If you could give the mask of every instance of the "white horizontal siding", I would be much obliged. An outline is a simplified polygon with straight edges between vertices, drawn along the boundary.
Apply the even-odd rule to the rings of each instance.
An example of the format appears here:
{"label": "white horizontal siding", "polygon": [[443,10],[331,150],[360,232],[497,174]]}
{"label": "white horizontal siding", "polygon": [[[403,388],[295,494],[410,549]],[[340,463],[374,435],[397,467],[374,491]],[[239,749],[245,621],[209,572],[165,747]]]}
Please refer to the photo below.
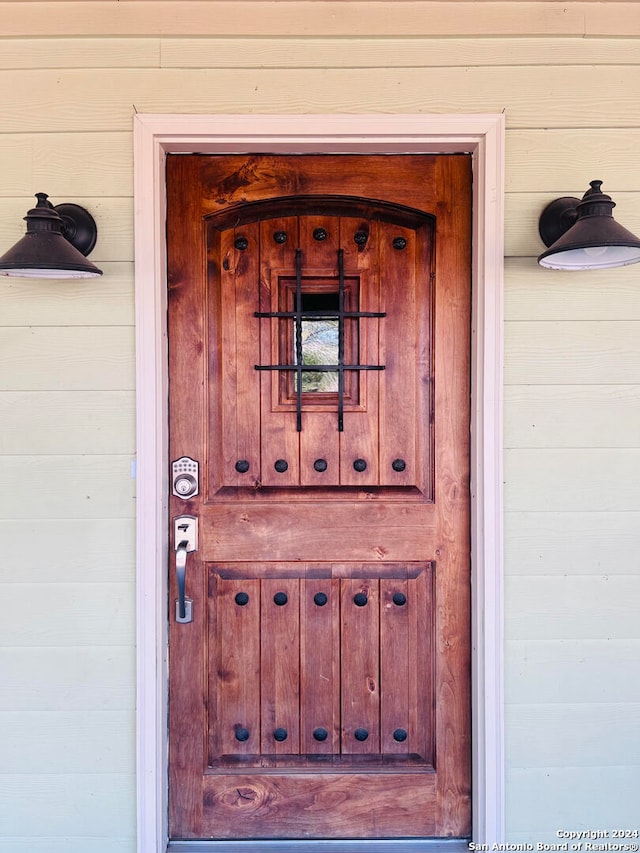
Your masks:
{"label": "white horizontal siding", "polygon": [[0,853],[14,853],[18,851],[22,853],[41,853],[45,850],[49,853],[133,853],[136,849],[136,839],[132,836],[119,838],[112,833],[107,838],[85,837],[45,837],[27,838],[23,836],[6,837],[0,838]]}
{"label": "white horizontal siding", "polygon": [[[43,563],[40,583],[18,582],[4,583],[4,594],[9,602],[28,602],[29,620],[24,620],[24,609],[20,606],[8,607],[0,625],[0,647],[83,647],[112,646],[115,638],[132,640],[134,633],[135,589],[132,583],[112,583],[107,581],[100,583],[48,583],[46,579],[46,563]],[[74,548],[72,540],[66,547]]]}
{"label": "white horizontal siding", "polygon": [[8,456],[0,457],[0,481],[12,485],[12,489],[0,492],[0,517],[7,519],[76,519],[79,525],[86,519],[118,518],[129,519],[135,516],[135,484],[131,470],[130,456],[84,456]]}
{"label": "white horizontal siding", "polygon": [[97,773],[75,774],[28,774],[7,775],[0,780],[0,824],[6,834],[17,835],[38,816],[36,833],[42,836],[64,835],[72,824],[78,835],[111,836],[121,837],[130,834],[135,817],[135,791],[133,774],[105,774]]}
{"label": "white horizontal siding", "polygon": [[[0,518],[0,539],[3,543],[3,558],[0,562],[0,584],[16,582],[38,584],[43,581],[50,583],[133,583],[135,574],[135,524],[132,512],[128,517],[108,518],[96,517],[79,519],[75,517],[65,516],[61,518]],[[68,456],[67,469],[75,468],[75,460]],[[23,547],[26,541],[30,547]]]}
{"label": "white horizontal siding", "polygon": [[[0,435],[0,455],[19,455],[130,454],[135,452],[134,424],[135,420],[135,399],[132,391],[41,390],[6,391],[0,395],[0,421],[4,427]],[[29,429],[26,433],[21,425],[29,422]]]}
{"label": "white horizontal siding", "polygon": [[[0,726],[13,733],[4,746],[0,761],[0,771],[4,774],[22,775],[26,768],[38,767],[41,774],[93,774],[98,773],[131,775],[135,772],[134,713],[132,709],[22,710],[16,711],[0,711]],[[101,732],[101,738],[96,738],[96,731]]]}
{"label": "white horizontal siding", "polygon": [[[506,683],[506,704],[531,705],[590,703],[607,703],[613,698],[621,705],[640,702],[640,639],[583,639],[557,640],[544,638],[535,640],[508,639],[506,651],[507,678]],[[602,737],[613,738],[615,733],[603,732]],[[532,753],[536,745],[532,743]]]}
{"label": "white horizontal siding", "polygon": [[[537,844],[543,832],[559,843],[557,830],[594,830],[637,829],[637,793],[640,787],[640,766],[621,765],[604,767],[525,768],[508,770],[507,775],[509,806],[518,830],[510,839]],[[614,801],[605,794],[613,788],[619,792]],[[608,839],[610,844],[617,841]]]}
{"label": "white horizontal siding", "polygon": [[[506,713],[509,732],[509,763],[511,767],[548,768],[577,767],[619,767],[629,763],[640,765],[640,740],[637,735],[640,703],[621,704],[615,701],[602,703],[570,703],[528,706],[508,705]],[[614,730],[618,736],[614,739],[606,735]],[[531,748],[532,742],[537,746],[534,752]]]}
{"label": "white horizontal siding", "polygon": [[441,3],[436,16],[425,2],[180,2],[180,17],[165,2],[0,2],[2,114],[0,141],[0,252],[19,238],[35,191],[88,206],[99,224],[98,243],[91,257],[106,272],[101,280],[68,282],[2,281],[0,302],[0,480],[11,485],[0,496],[0,583],[9,614],[0,627],[0,731],[12,733],[0,750],[0,853],[132,853],[134,848],[133,777],[134,636],[133,616],[135,483],[131,475],[134,425],[132,123],[133,113],[505,112],[507,126],[505,319],[507,818],[509,841],[555,841],[558,827],[630,825],[637,818],[640,625],[638,614],[640,562],[640,266],[581,275],[539,269],[538,212],[556,195],[581,195],[594,178],[615,196],[617,219],[640,233],[640,174],[636,168],[640,101],[640,7],[633,3]]}
{"label": "white horizontal siding", "polygon": [[[121,643],[97,647],[0,647],[0,677],[3,687],[0,697],[0,710],[55,710],[72,710],[85,711],[110,709],[129,710],[135,708],[135,655],[131,638],[125,635],[117,638]],[[37,772],[38,766],[22,768],[24,772]],[[97,740],[101,737],[100,729],[96,729],[93,734]],[[68,831],[73,834],[71,826]]]}

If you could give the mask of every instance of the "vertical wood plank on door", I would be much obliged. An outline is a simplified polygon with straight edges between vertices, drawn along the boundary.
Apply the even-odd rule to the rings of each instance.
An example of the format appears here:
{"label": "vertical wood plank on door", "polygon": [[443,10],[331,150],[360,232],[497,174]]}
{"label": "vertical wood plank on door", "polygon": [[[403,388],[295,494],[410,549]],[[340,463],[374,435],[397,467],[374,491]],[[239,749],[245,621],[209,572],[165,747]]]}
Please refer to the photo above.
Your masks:
{"label": "vertical wood plank on door", "polygon": [[[364,410],[350,411],[345,415],[345,429],[340,438],[340,484],[347,486],[369,486],[378,484],[379,458],[378,423],[379,371],[362,371],[351,375],[353,387],[359,389],[360,407]],[[344,251],[345,272],[357,271],[360,277],[358,301],[352,300],[351,311],[379,312],[379,276],[377,258],[379,243],[379,229],[377,221],[358,218],[342,217],[340,223],[340,243]],[[378,338],[378,325],[380,320],[372,318],[346,320],[356,338],[356,347],[360,364],[379,365]],[[357,245],[353,236],[360,231],[366,233],[369,238],[364,246]],[[354,467],[355,460],[363,460],[366,464],[365,471],[357,471]]]}
{"label": "vertical wood plank on door", "polygon": [[430,764],[434,763],[434,638],[433,610],[433,563],[428,565],[409,581],[409,590],[407,598],[407,606],[409,625],[409,648],[416,662],[409,670],[409,704],[410,712],[408,741],[412,752],[424,759]]}
{"label": "vertical wood plank on door", "polygon": [[[416,274],[415,269],[416,231],[393,224],[381,223],[380,268],[384,270],[384,277],[381,283],[382,310],[387,311],[387,317],[381,321],[381,362],[386,366],[380,377],[381,395],[380,436],[380,483],[396,486],[413,485],[416,481],[416,372],[417,342],[415,336],[418,309],[415,290]],[[402,239],[406,240],[405,248],[394,248],[393,241]],[[406,466],[401,470],[394,470],[394,460],[402,460]],[[402,341],[404,346],[398,347],[398,341]]]}
{"label": "vertical wood plank on door", "polygon": [[[342,667],[341,682],[342,706],[343,754],[380,753],[379,664],[379,591],[378,581],[361,579],[342,579],[341,620]],[[353,597],[360,594],[368,596],[365,606],[357,606]],[[358,740],[354,734],[360,729],[368,733],[366,739]]]}
{"label": "vertical wood plank on door", "polygon": [[[169,369],[171,380],[169,405],[172,421],[169,450],[171,460],[190,454],[200,459],[200,428],[204,420],[204,401],[205,367],[203,363],[204,313],[202,309],[205,294],[206,262],[199,194],[189,191],[199,183],[199,163],[171,155],[167,160],[168,191],[167,200],[167,249],[174,261],[168,274],[168,340],[181,343],[169,346]],[[174,543],[169,532],[169,624],[171,656],[175,664],[169,692],[169,723],[173,736],[170,746],[169,810],[171,822],[198,826],[202,818],[201,781],[187,770],[192,766],[203,767],[206,763],[204,731],[196,740],[190,736],[194,720],[203,720],[205,699],[199,677],[194,677],[185,663],[197,659],[206,647],[206,608],[201,596],[206,590],[204,565],[196,553],[189,554],[185,593],[195,601],[193,623],[179,624],[175,622],[175,601],[177,596]],[[170,495],[170,514],[174,516],[190,510],[193,506]]]}
{"label": "vertical wood plank on door", "polygon": [[[278,755],[299,753],[299,693],[300,673],[299,578],[282,579],[262,579],[261,584],[261,682],[260,686],[261,718],[261,753]],[[278,740],[274,734],[279,729],[286,733],[284,740]]]}
{"label": "vertical wood plank on door", "polygon": [[[278,371],[260,371],[260,405],[262,426],[261,471],[261,484],[267,486],[299,486],[299,436],[296,430],[296,411],[278,411],[280,399],[280,389],[287,379]],[[274,312],[288,310],[283,303],[285,295],[281,290],[278,279],[278,273],[286,270],[295,280],[295,250],[298,244],[298,225],[296,216],[268,219],[261,224],[260,257],[260,287],[259,312]],[[260,365],[273,365],[291,361],[283,350],[282,319],[259,319],[260,327]],[[280,244],[275,242],[273,235],[279,229],[287,234],[287,242]],[[278,471],[273,467],[278,460],[287,462],[286,471]]]}
{"label": "vertical wood plank on door", "polygon": [[[380,638],[381,752],[386,753],[406,753],[412,750],[409,738],[409,724],[410,714],[415,714],[415,709],[411,707],[409,690],[410,666],[414,667],[416,663],[415,657],[420,654],[416,647],[410,648],[408,583],[405,579],[380,579]],[[404,730],[407,734],[407,740],[396,740],[392,734],[399,729]],[[394,602],[394,595],[405,595],[405,604]]]}
{"label": "vertical wood plank on door", "polygon": [[[259,265],[260,235],[258,225],[253,223],[243,227],[240,234],[250,242],[245,252],[234,248],[234,301],[223,305],[231,322],[235,322],[235,340],[237,357],[235,362],[236,398],[225,399],[225,408],[228,403],[235,417],[236,441],[234,454],[224,453],[230,485],[252,486],[259,477],[260,455],[260,417],[259,406],[260,378],[255,368],[260,358],[258,320],[253,316],[256,309],[259,281]],[[249,462],[249,469],[245,472],[238,472],[235,466],[238,461]],[[231,309],[235,303],[235,317]]]}
{"label": "vertical wood plank on door", "polygon": [[[333,412],[310,410],[310,405],[303,405],[302,428],[300,435],[300,468],[301,486],[320,486],[338,483],[339,474],[339,436],[336,410],[336,405]],[[300,216],[300,242],[302,249],[302,262],[304,274],[309,275],[315,270],[321,271],[326,275],[328,270],[337,277],[337,254],[339,247],[339,224],[335,216]],[[325,240],[316,240],[313,235],[316,229],[324,229],[327,235]],[[323,470],[316,470],[313,463],[323,459],[327,467]]]}
{"label": "vertical wood plank on door", "polygon": [[[210,730],[218,726],[221,755],[256,754],[260,749],[260,581],[253,579],[223,579],[217,578],[217,605],[218,609],[215,642],[215,664],[212,668],[213,681],[216,686],[216,693],[210,704],[214,717],[209,724]],[[239,740],[236,736],[240,728],[248,729],[249,737],[245,740]],[[249,596],[245,604],[238,604],[235,598],[238,593]],[[212,598],[212,606],[216,606],[216,599]]]}
{"label": "vertical wood plank on door", "polygon": [[438,734],[435,758],[439,781],[437,795],[439,825],[470,829],[470,679],[470,645],[463,640],[468,634],[470,607],[470,582],[466,570],[469,556],[469,392],[467,374],[470,359],[469,336],[470,321],[468,295],[471,288],[467,254],[470,243],[470,222],[468,208],[459,201],[471,192],[471,163],[455,158],[439,158],[437,162],[438,182],[444,189],[438,222],[436,325],[435,439],[436,457],[435,500],[440,532],[434,588],[434,607],[437,666],[435,670],[435,723]]}
{"label": "vertical wood plank on door", "polygon": [[[308,754],[340,754],[340,580],[307,578],[303,583],[303,590],[301,594],[301,642],[300,659],[301,663],[300,708],[301,752]],[[325,728],[328,736],[324,741],[314,738],[313,733],[316,728]],[[322,605],[323,597],[317,604],[314,600],[315,595],[326,596],[326,603]]]}

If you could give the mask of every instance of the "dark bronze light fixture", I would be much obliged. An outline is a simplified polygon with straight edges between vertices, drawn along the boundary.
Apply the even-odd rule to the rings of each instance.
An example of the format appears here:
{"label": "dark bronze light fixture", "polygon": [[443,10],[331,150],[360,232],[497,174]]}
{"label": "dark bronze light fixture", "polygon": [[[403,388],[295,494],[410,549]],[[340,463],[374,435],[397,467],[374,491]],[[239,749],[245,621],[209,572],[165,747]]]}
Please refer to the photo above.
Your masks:
{"label": "dark bronze light fixture", "polygon": [[539,233],[548,250],[538,257],[538,263],[544,267],[561,270],[580,270],[612,268],[640,262],[640,239],[613,220],[612,210],[615,205],[610,196],[601,192],[602,181],[590,181],[590,187],[581,200],[573,197],[562,197],[550,203],[542,213],[539,222]]}
{"label": "dark bronze light fixture", "polygon": [[96,244],[97,228],[94,218],[83,207],[72,203],[64,203],[54,207],[45,193],[36,193],[37,205],[24,216],[27,223],[26,234],[0,258],[0,275],[23,277],[52,278],[90,278],[102,275],[102,271],[85,258]]}

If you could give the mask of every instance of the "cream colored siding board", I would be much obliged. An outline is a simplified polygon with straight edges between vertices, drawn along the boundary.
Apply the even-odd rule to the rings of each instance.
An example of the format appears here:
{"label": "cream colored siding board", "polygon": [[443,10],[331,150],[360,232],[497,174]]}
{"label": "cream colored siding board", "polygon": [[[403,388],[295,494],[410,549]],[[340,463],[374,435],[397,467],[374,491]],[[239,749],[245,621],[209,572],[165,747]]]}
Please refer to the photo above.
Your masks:
{"label": "cream colored siding board", "polygon": [[559,38],[532,38],[520,37],[516,39],[492,38],[475,39],[465,38],[362,38],[345,40],[341,38],[289,38],[285,40],[273,38],[193,38],[177,39],[164,37],[161,42],[161,67],[190,68],[322,68],[333,67],[364,68],[486,66],[548,65],[635,64],[638,58],[638,43],[632,39],[617,39],[614,52],[609,39]]}
{"label": "cream colored siding board", "polygon": [[[545,575],[550,576],[588,575],[638,575],[638,555],[640,551],[640,512],[626,511],[619,512],[590,511],[586,512],[506,512],[505,517],[505,569],[507,576]],[[515,606],[524,607],[522,603],[513,601]],[[589,619],[585,613],[585,623]]]}
{"label": "cream colored siding board", "polygon": [[[0,519],[0,539],[3,543],[3,558],[0,562],[0,583],[7,584],[19,580],[23,583],[75,584],[133,583],[135,576],[135,527],[133,518],[106,519],[102,518],[84,519],[80,522],[75,518],[39,519]],[[120,637],[113,635],[112,641],[121,641]],[[29,548],[25,550],[23,542],[29,542]],[[15,567],[19,565],[20,569],[18,579]]]}
{"label": "cream colored siding board", "polygon": [[[0,455],[20,455],[49,454],[63,455],[86,454],[133,454],[135,450],[135,399],[132,391],[7,391],[0,394],[0,422],[3,426],[0,436]],[[23,427],[25,422],[30,424],[27,432]]]}
{"label": "cream colored siding board", "polygon": [[[580,198],[588,188],[590,179],[603,179],[603,190],[617,194],[629,191],[629,163],[637,154],[637,128],[586,128],[578,134],[573,127],[511,130],[506,135],[506,193],[546,191],[556,197],[559,188],[575,188]],[[606,48],[611,58],[618,57],[617,46],[605,41]],[[628,64],[631,68],[639,62],[638,43],[634,41],[635,61]]]}
{"label": "cream colored siding board", "polygon": [[564,386],[512,385],[505,388],[505,448],[556,448],[561,447],[588,448],[637,447],[640,433],[640,387],[636,385],[568,385]]}
{"label": "cream colored siding board", "polygon": [[151,67],[160,65],[160,42],[158,38],[135,39],[104,39],[96,38],[88,39],[68,38],[56,39],[37,39],[5,40],[0,51],[0,69],[37,68],[76,68]]}
{"label": "cream colored siding board", "polygon": [[576,35],[632,35],[640,32],[640,15],[632,3],[608,1],[603,11],[593,2],[550,3],[521,0],[507,4],[503,2],[433,2],[429,0],[394,0],[394,15],[388,16],[388,2],[368,0],[366,14],[362,13],[363,0],[328,0],[322,3],[306,0],[218,0],[214,5],[206,0],[182,0],[178,17],[170,2],[143,0],[115,5],[105,0],[93,0],[90,6],[75,2],[34,2],[23,4],[9,0],[0,4],[4,33],[9,36],[40,35],[225,35],[416,35]]}
{"label": "cream colored siding board", "polygon": [[133,163],[131,132],[55,133],[42,132],[34,134],[22,133],[0,134],[0,197],[19,199],[23,207],[22,216],[35,201],[35,192],[46,192],[54,204],[83,198],[91,204],[91,197],[131,197],[133,193],[132,179]]}
{"label": "cream colored siding board", "polygon": [[[601,829],[626,828],[630,819],[634,829],[637,825],[637,794],[640,789],[640,765],[612,767],[516,768],[507,770],[507,783],[510,794],[513,832],[522,833],[519,837],[538,844],[539,832],[557,833],[558,829],[573,827]],[[618,792],[614,799],[602,794],[612,790]],[[584,814],[588,815],[588,822],[584,822]],[[557,834],[555,844],[559,843]]]}
{"label": "cream colored siding board", "polygon": [[566,449],[505,450],[505,504],[509,511],[604,511],[640,511],[640,448],[610,449]]}
{"label": "cream colored siding board", "polygon": [[[6,35],[164,35],[312,35],[429,35],[581,34],[586,30],[585,11],[589,3],[483,2],[481,8],[474,2],[436,2],[394,0],[394,15],[389,15],[387,2],[368,0],[365,14],[361,1],[330,0],[320,3],[309,0],[221,0],[213,4],[204,0],[181,0],[179,16],[170,2],[130,2],[115,4],[101,0],[94,0],[90,5],[73,2],[35,2],[26,4],[34,10],[31,14],[18,3],[0,2],[0,15]],[[607,32],[611,32],[620,18],[624,3],[612,3],[613,22],[607,21]],[[640,27],[637,17],[630,13],[626,31],[627,36]],[[594,33],[599,22],[595,19],[591,26]]]}
{"label": "cream colored siding board", "polygon": [[90,835],[106,837],[113,833],[116,837],[126,835],[133,823],[135,812],[135,787],[133,774],[100,774],[96,773],[74,774],[42,774],[34,772],[1,777],[2,795],[0,799],[0,824],[7,834],[18,834],[31,821],[34,807],[38,816],[36,832],[43,836],[64,834],[72,824],[78,835]]}
{"label": "cream colored siding board", "polygon": [[[613,270],[595,270],[570,273],[544,269],[537,265],[535,258],[509,258],[505,265],[505,320],[510,321],[573,321],[640,320],[640,289],[638,285],[638,269],[635,264]],[[545,250],[540,241],[540,252]]]}
{"label": "cream colored siding board", "polygon": [[3,132],[39,132],[44,125],[48,132],[129,130],[133,112],[158,113],[165,112],[198,113],[218,112],[227,113],[295,113],[366,112],[447,113],[455,112],[492,113],[506,111],[508,128],[541,127],[634,127],[638,122],[634,111],[628,109],[628,102],[640,102],[640,79],[636,66],[537,66],[510,68],[470,67],[419,69],[314,69],[266,70],[224,69],[103,70],[5,71]]}
{"label": "cream colored siding board", "polygon": [[[7,519],[29,519],[38,518],[55,519],[132,518],[135,510],[134,497],[134,481],[131,476],[131,460],[129,456],[80,456],[76,457],[54,456],[10,456],[0,458],[0,482],[17,484],[12,490],[3,490],[0,500],[0,517]],[[64,553],[50,555],[53,561],[64,560]]]}
{"label": "cream colored siding board", "polygon": [[[511,676],[505,682],[505,698],[507,704],[538,704],[607,703],[614,697],[619,704],[640,702],[640,640],[601,640],[511,640],[506,643],[506,663]],[[533,829],[538,814],[533,811],[531,817]]]}
{"label": "cream colored siding board", "polygon": [[[104,274],[101,278],[59,280],[54,284],[48,280],[36,279],[4,278],[0,290],[0,326],[133,326],[133,263],[99,262]],[[76,198],[65,196],[65,201]],[[26,200],[25,213],[30,202]]]}
{"label": "cream colored siding board", "polygon": [[[76,583],[64,583],[50,584],[46,582],[46,565],[44,563],[41,582],[37,584],[19,583],[6,583],[3,588],[3,594],[9,602],[29,602],[30,620],[25,620],[21,607],[8,607],[0,624],[0,646],[42,646],[53,647],[112,646],[114,637],[133,644],[135,633],[134,615],[135,589],[133,583],[96,583],[92,584]],[[75,547],[71,539],[66,548]],[[55,619],[47,618],[52,613],[56,615]]]}
{"label": "cream colored siding board", "polygon": [[[135,705],[135,651],[132,645],[115,644],[109,647],[50,648],[46,647],[24,647],[0,648],[0,682],[4,685],[0,695],[0,710],[84,710],[133,709]],[[5,834],[9,828],[2,826]]]}
{"label": "cream colored siding board", "polygon": [[548,385],[609,384],[635,384],[640,382],[640,321],[529,322],[505,323],[505,385],[541,384]]}
{"label": "cream colored siding board", "polygon": [[[0,356],[6,363],[10,354],[13,369],[0,374],[0,390],[132,390],[134,385],[133,329],[126,327],[68,327],[6,327],[1,331]],[[47,412],[41,412],[40,417],[47,419]]]}
{"label": "cream colored siding board", "polygon": [[103,773],[130,774],[134,772],[135,758],[135,747],[133,733],[134,716],[132,710],[74,710],[0,711],[0,728],[13,734],[4,745],[0,761],[0,774],[19,774],[25,772],[25,768],[33,768],[44,774],[58,774],[63,767],[66,774]]}
{"label": "cream colored siding board", "polygon": [[[574,703],[547,705],[509,705],[506,710],[510,735],[510,763],[512,767],[565,767],[623,766],[627,764],[640,764],[640,740],[637,736],[637,727],[640,716],[640,703],[628,703],[622,704],[612,701],[605,703]],[[536,743],[536,750],[531,750],[531,742]]]}
{"label": "cream colored siding board", "polygon": [[107,838],[86,837],[70,837],[67,833],[63,839],[49,836],[32,839],[21,836],[0,838],[0,853],[40,853],[44,850],[48,853],[135,853],[136,847],[135,837],[117,837],[112,835]]}
{"label": "cream colored siding board", "polygon": [[[504,591],[508,605],[504,631],[509,639],[533,640],[543,636],[546,640],[557,639],[632,639],[638,635],[637,627],[640,620],[640,576],[605,574],[601,576],[573,574],[569,576],[509,577]],[[610,568],[615,572],[615,565]]]}

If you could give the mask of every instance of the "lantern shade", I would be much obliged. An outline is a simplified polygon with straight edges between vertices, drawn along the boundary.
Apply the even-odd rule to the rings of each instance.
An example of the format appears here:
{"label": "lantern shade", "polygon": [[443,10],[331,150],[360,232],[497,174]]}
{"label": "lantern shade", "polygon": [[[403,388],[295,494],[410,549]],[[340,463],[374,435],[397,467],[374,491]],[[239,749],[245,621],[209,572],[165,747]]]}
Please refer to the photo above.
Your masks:
{"label": "lantern shade", "polygon": [[27,226],[26,234],[0,258],[0,275],[45,278],[92,278],[102,275],[102,271],[84,257],[95,247],[97,229],[94,219],[85,209],[76,204],[66,203],[54,207],[43,193],[37,193],[38,204],[25,215]]}
{"label": "lantern shade", "polygon": [[608,195],[601,192],[601,181],[592,181],[590,187],[581,200],[569,197],[558,198],[547,206],[540,217],[539,229],[540,235],[548,250],[539,256],[538,262],[541,266],[553,269],[566,270],[604,269],[640,262],[640,239],[614,220],[612,210],[615,204]]}

